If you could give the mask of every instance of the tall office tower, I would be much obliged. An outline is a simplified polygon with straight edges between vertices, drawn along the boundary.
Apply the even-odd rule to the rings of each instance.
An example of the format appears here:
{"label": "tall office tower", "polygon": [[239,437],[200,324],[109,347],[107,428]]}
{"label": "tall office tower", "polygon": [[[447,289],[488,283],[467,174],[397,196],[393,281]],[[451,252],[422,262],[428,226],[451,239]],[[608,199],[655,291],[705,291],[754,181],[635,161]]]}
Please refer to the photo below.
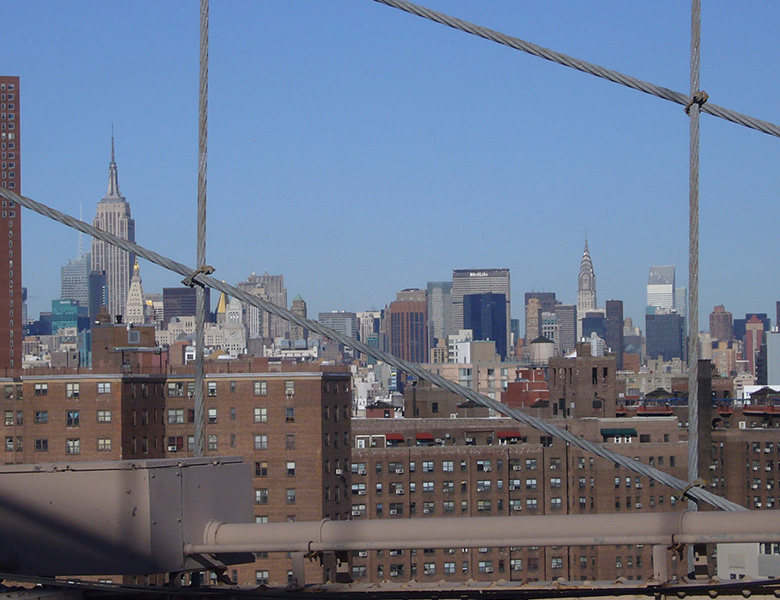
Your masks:
{"label": "tall office tower", "polygon": [[143,291],[139,265],[137,259],[134,264],[132,277],[124,312],[124,321],[128,324],[145,324],[149,310],[146,305]]}
{"label": "tall office tower", "polygon": [[473,333],[473,341],[495,341],[496,353],[500,355],[502,360],[506,360],[508,344],[507,336],[506,309],[506,298],[504,294],[486,293],[482,294],[468,294],[463,297],[464,329],[470,329]]}
{"label": "tall office tower", "polygon": [[510,275],[509,269],[458,269],[453,271],[452,288],[453,320],[453,331],[457,332],[464,328],[464,322],[463,299],[465,295],[487,293],[504,294],[506,298],[506,341],[507,345],[506,354],[510,354],[509,344],[511,340],[511,308]]}
{"label": "tall office tower", "polygon": [[747,332],[746,325],[754,316],[763,323],[763,328],[765,332],[771,330],[771,321],[768,317],[767,313],[747,313],[743,319],[733,319],[733,335],[735,339],[743,341]]}
{"label": "tall office tower", "polygon": [[[289,331],[289,325],[287,321],[251,305],[244,305],[244,312],[245,325],[250,338],[259,337],[273,338],[286,337]],[[287,308],[287,291],[284,285],[283,275],[270,275],[266,273],[259,276],[253,273],[245,281],[237,284],[238,288],[242,290],[283,308]]]}
{"label": "tall office tower", "polygon": [[[294,299],[291,306],[291,312],[303,318],[307,318],[307,305],[299,293]],[[290,340],[307,340],[308,338],[309,330],[301,326],[290,323]]]}
{"label": "tall office tower", "polygon": [[527,299],[525,306],[525,344],[528,345],[541,335],[540,330],[540,320],[542,312],[541,302],[537,297],[532,297]]}
{"label": "tall office tower", "polygon": [[[195,288],[182,286],[178,287],[167,287],[163,288],[163,327],[166,327],[173,317],[195,316],[196,312],[196,296],[197,292]],[[208,318],[210,311],[210,288],[205,288],[205,312]]]}
{"label": "tall office tower", "polygon": [[603,311],[588,311],[581,320],[582,326],[582,334],[583,338],[590,338],[594,332],[600,339],[605,340],[606,336],[606,318]]}
{"label": "tall office tower", "polygon": [[525,315],[525,344],[528,345],[535,339],[541,335],[541,321],[543,312],[553,312],[556,304],[555,292],[526,292],[524,297]]}
{"label": "tall office tower", "polygon": [[390,345],[390,353],[409,362],[423,363],[428,362],[429,351],[427,335],[428,334],[427,295],[426,290],[418,290],[408,289],[397,293],[397,299],[389,305]]}
{"label": "tall office tower", "polygon": [[452,333],[452,282],[448,281],[442,281],[438,282],[428,282],[427,286],[428,302],[429,336],[429,343],[431,347],[435,347],[439,340],[446,340],[446,337]]}
{"label": "tall office tower", "polygon": [[623,350],[624,346],[623,331],[623,304],[622,300],[607,300],[606,305],[606,336],[605,341],[607,346],[616,357],[617,369],[622,371],[623,367]]}
{"label": "tall office tower", "polygon": [[374,337],[379,333],[382,314],[381,311],[366,311],[356,313],[359,325],[359,339],[364,342]]}
{"label": "tall office tower", "polygon": [[585,246],[581,262],[578,280],[577,311],[577,339],[580,340],[583,334],[582,327],[582,320],[585,316],[587,312],[597,309],[596,284],[596,278],[586,238]]}
{"label": "tall office tower", "polygon": [[732,313],[726,311],[724,305],[716,305],[709,317],[709,327],[710,335],[713,340],[727,341],[733,339],[733,318]]}
{"label": "tall office tower", "polygon": [[657,309],[654,313],[646,313],[646,353],[649,359],[654,359],[661,355],[664,361],[668,361],[675,357],[685,359],[684,328],[684,320],[682,316],[673,311],[662,309]]}
{"label": "tall office tower", "polygon": [[647,288],[647,307],[657,307],[668,310],[675,309],[675,266],[650,266]]}
{"label": "tall office tower", "polygon": [[750,373],[757,375],[757,367],[758,357],[761,351],[762,346],[764,342],[764,323],[759,319],[757,315],[752,315],[746,324],[746,332],[744,338],[744,351]]}
{"label": "tall office tower", "polygon": [[89,303],[89,277],[91,264],[90,253],[85,253],[79,257],[70,261],[65,265],[61,267],[61,299],[66,300],[76,300],[81,307],[88,307]]}
{"label": "tall office tower", "polygon": [[[106,278],[108,310],[111,315],[123,315],[131,280],[133,267],[136,257],[130,253],[104,241],[93,238],[91,256],[91,271],[105,271]],[[135,242],[135,223],[131,216],[130,206],[120,191],[118,180],[117,166],[115,160],[114,139],[112,134],[111,159],[109,167],[109,180],[106,195],[98,204],[93,226],[128,241]]]}
{"label": "tall office tower", "polygon": [[576,348],[577,316],[577,307],[572,304],[568,304],[556,303],[553,311],[557,317],[560,334],[560,338],[561,356],[571,352]]}
{"label": "tall office tower", "polygon": [[540,328],[540,335],[554,342],[555,346],[555,355],[559,357],[562,353],[562,350],[560,336],[560,327],[557,314],[545,311],[541,313]]}
{"label": "tall office tower", "polygon": [[319,313],[318,318],[318,322],[322,325],[354,339],[358,339],[359,326],[357,314],[353,312],[339,311],[333,311],[331,312]]}
{"label": "tall office tower", "polygon": [[[4,248],[8,246],[8,267],[0,270],[0,314],[9,316],[0,319],[0,369],[13,369],[21,367],[22,360],[22,276],[21,209],[12,202],[3,201],[2,214],[2,227],[0,227],[0,245]],[[19,78],[15,76],[0,76],[0,186],[21,195],[21,164],[20,97]]]}

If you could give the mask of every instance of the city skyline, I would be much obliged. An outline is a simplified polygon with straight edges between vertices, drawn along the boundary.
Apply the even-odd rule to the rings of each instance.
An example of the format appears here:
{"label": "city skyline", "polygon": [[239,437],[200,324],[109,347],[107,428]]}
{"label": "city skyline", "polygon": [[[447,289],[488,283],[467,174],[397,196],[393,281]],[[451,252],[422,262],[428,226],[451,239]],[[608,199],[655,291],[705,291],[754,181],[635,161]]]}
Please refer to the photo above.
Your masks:
{"label": "city skyline", "polygon": [[[355,2],[337,6],[241,6],[232,12],[212,6],[212,77],[208,260],[220,278],[237,283],[252,272],[284,273],[288,290],[305,298],[311,314],[339,309],[357,311],[384,307],[398,290],[446,279],[452,269],[506,266],[513,272],[513,295],[550,290],[564,303],[575,303],[577,265],[586,231],[599,282],[599,296],[625,300],[625,315],[642,322],[647,268],[654,264],[676,264],[678,285],[687,285],[687,121],[681,108],[620,89],[368,2]],[[25,193],[74,215],[80,203],[93,207],[105,186],[106,139],[115,120],[123,173],[123,190],[132,201],[139,243],[191,265],[194,261],[197,9],[181,4],[156,8],[153,20],[144,6],[104,6],[84,1],[75,12],[56,6],[46,13],[27,3],[9,3],[8,20],[19,24],[1,55],[7,72],[20,75],[25,89]],[[737,251],[722,240],[720,224],[762,212],[775,198],[770,179],[777,140],[704,116],[702,123],[702,250],[700,314],[722,303],[734,315],[771,311],[779,290],[771,283],[778,266],[769,254],[769,219],[751,223],[754,243]],[[687,87],[688,41],[686,7],[571,7],[563,14],[553,6],[531,6],[520,14],[513,5],[432,1],[433,8],[684,91]],[[736,12],[716,5],[704,10],[703,86],[713,101],[772,121],[772,95],[756,89],[757,70],[749,68],[748,56],[763,55],[769,64],[780,52],[770,32],[778,7],[763,3]],[[58,296],[59,268],[76,255],[76,233],[31,214],[24,228],[24,281],[33,318]],[[146,291],[178,284],[178,278],[142,262]],[[388,206],[416,216],[394,235],[387,232],[381,218]],[[299,50],[282,33],[298,22],[310,38]],[[116,95],[143,77],[145,88],[165,90],[166,94]],[[353,231],[362,245],[360,253],[345,252],[340,234]],[[539,203],[555,208],[555,228],[540,226]],[[252,35],[255,51],[237,61],[239,42]],[[98,22],[125,22],[121,35],[101,30]],[[99,32],[93,41],[68,32],[85,26]],[[576,106],[559,95],[565,86],[578,90]],[[663,44],[664,52],[650,52],[634,38]],[[262,236],[243,225],[245,213],[262,229]],[[341,218],[340,228],[318,227],[328,218]],[[406,42],[400,63],[396,61],[399,37]],[[165,54],[167,67],[150,58]],[[474,198],[488,198],[474,211]]]}

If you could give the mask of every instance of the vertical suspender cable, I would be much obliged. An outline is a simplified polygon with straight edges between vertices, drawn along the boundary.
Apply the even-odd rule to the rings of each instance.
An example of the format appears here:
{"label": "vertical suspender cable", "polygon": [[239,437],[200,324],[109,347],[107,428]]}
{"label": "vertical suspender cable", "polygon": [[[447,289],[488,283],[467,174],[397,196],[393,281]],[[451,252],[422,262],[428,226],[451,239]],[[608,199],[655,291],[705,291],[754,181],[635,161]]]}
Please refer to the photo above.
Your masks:
{"label": "vertical suspender cable", "polygon": [[[197,222],[197,268],[203,268],[206,263],[206,232],[207,146],[208,78],[208,54],[209,0],[200,0],[200,58],[199,81],[199,134]],[[205,288],[201,285],[196,285],[196,352],[194,394],[194,430],[195,456],[202,456],[204,451],[204,368],[203,364],[204,358]]]}
{"label": "vertical suspender cable", "polygon": [[[699,249],[699,119],[700,105],[696,102],[701,100],[700,87],[700,65],[701,7],[700,0],[692,0],[691,25],[690,101],[688,106],[690,122],[689,161],[689,270],[688,343],[688,401],[689,419],[688,476],[689,484],[698,480],[698,354],[698,325]],[[689,573],[694,571],[692,547],[689,547]],[[698,507],[694,500],[688,500],[689,509],[695,511]]]}

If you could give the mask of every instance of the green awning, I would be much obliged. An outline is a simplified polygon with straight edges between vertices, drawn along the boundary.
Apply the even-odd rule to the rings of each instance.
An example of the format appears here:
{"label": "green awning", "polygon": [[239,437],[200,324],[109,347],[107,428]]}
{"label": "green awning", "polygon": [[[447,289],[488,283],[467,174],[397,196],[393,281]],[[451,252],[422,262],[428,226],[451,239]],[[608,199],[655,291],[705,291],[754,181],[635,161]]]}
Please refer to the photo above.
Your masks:
{"label": "green awning", "polygon": [[618,437],[637,436],[637,431],[633,428],[605,428],[601,430],[601,435],[605,437]]}

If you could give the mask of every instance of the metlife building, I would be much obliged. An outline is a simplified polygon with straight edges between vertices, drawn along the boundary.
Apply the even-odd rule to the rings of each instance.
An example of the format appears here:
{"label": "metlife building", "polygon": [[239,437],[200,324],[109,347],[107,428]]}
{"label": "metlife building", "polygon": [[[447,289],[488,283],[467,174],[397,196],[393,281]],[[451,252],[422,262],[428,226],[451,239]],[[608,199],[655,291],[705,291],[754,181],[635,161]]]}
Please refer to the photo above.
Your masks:
{"label": "metlife building", "polygon": [[506,295],[506,353],[511,355],[511,323],[510,276],[509,269],[454,269],[452,280],[452,304],[453,332],[455,333],[464,328],[464,296],[492,293]]}

